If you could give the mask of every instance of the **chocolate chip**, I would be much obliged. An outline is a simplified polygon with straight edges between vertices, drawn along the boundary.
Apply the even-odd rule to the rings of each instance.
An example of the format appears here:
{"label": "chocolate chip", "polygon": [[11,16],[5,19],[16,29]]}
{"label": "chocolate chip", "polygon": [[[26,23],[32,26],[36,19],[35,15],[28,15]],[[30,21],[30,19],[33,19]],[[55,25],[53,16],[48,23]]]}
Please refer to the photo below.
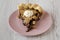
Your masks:
{"label": "chocolate chip", "polygon": [[29,27],[28,25],[28,28],[26,32],[28,32],[34,28],[30,25]]}
{"label": "chocolate chip", "polygon": [[33,25],[33,21],[35,21],[35,19],[31,19],[33,20],[30,20],[29,24],[32,25]]}
{"label": "chocolate chip", "polygon": [[32,21],[35,21],[35,19],[32,19]]}
{"label": "chocolate chip", "polygon": [[35,15],[37,16],[39,14],[36,13]]}
{"label": "chocolate chip", "polygon": [[32,20],[30,20],[29,24],[32,25]]}
{"label": "chocolate chip", "polygon": [[37,10],[36,10],[37,12],[39,11]]}

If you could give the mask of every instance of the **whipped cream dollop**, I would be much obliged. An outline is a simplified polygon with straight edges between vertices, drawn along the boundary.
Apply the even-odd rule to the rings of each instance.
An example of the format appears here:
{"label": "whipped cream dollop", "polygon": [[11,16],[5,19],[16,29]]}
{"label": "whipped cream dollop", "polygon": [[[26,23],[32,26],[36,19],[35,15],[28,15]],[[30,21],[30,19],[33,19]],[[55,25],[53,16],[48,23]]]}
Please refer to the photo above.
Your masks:
{"label": "whipped cream dollop", "polygon": [[27,10],[24,12],[24,16],[27,17],[31,17],[33,15],[33,11],[31,10]]}

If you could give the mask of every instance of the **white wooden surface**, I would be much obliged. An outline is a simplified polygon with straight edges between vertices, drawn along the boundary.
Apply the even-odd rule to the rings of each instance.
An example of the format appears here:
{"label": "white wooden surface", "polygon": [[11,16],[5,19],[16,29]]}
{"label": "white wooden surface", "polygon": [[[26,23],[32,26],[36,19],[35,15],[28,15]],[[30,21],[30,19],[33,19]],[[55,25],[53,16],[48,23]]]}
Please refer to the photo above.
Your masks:
{"label": "white wooden surface", "polygon": [[30,3],[36,3],[42,6],[42,8],[46,11],[51,15],[52,15],[53,20],[53,24],[51,28],[46,32],[38,36],[32,37],[27,37],[20,35],[10,28],[9,23],[8,25],[8,20],[10,19],[8,19],[12,12],[16,10],[17,9],[17,5],[20,3],[27,3],[28,1],[28,0],[0,0],[0,40],[60,40],[60,0],[29,0],[29,2]]}

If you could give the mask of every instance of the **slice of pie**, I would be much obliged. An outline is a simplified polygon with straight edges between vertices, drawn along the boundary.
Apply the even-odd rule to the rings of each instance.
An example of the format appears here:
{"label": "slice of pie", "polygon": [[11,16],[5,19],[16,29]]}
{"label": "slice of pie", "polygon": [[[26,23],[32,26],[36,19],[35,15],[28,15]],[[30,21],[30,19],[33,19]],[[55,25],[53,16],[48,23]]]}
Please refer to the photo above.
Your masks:
{"label": "slice of pie", "polygon": [[28,28],[27,31],[28,32],[35,27],[32,27],[35,25],[37,21],[39,21],[42,15],[43,15],[41,6],[40,6],[36,4],[30,4],[32,3],[24,4],[23,3],[18,6],[19,13],[18,18],[21,19],[22,19],[22,21],[23,25],[27,27]]}

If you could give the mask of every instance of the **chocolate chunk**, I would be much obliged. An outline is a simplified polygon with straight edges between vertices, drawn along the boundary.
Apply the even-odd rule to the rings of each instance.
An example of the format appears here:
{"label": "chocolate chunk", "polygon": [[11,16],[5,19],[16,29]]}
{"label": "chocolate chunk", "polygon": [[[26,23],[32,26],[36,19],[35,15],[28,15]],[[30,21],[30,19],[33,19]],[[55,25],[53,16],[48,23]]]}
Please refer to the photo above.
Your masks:
{"label": "chocolate chunk", "polygon": [[28,32],[33,29],[32,25],[33,27],[33,21],[35,21],[35,19],[31,19],[33,20],[30,20],[29,25],[27,28],[29,29],[25,32]]}
{"label": "chocolate chunk", "polygon": [[28,32],[34,28],[30,25],[29,27],[28,25],[28,30],[25,32]]}
{"label": "chocolate chunk", "polygon": [[32,20],[28,23],[31,25],[32,25]]}
{"label": "chocolate chunk", "polygon": [[39,13],[34,14],[37,16],[38,14]]}
{"label": "chocolate chunk", "polygon": [[32,25],[33,25],[33,21],[35,21],[35,19],[31,19],[33,20],[30,20],[29,24]]}
{"label": "chocolate chunk", "polygon": [[35,21],[35,19],[32,19],[32,21]]}
{"label": "chocolate chunk", "polygon": [[39,11],[37,10],[36,10],[37,12]]}

